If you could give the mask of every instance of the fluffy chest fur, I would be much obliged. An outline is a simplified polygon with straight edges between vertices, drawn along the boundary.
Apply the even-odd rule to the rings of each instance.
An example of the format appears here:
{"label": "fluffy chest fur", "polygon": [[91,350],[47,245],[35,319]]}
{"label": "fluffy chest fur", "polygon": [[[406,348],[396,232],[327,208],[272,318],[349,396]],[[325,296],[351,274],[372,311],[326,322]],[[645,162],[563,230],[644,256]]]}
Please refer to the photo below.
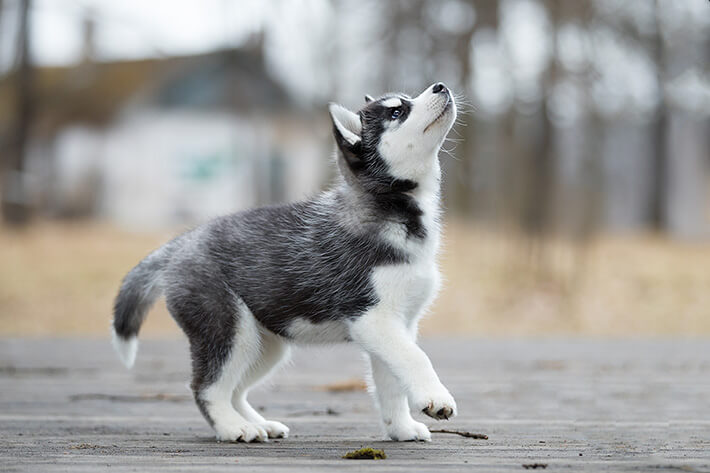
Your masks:
{"label": "fluffy chest fur", "polygon": [[416,204],[421,210],[420,222],[425,236],[421,238],[410,238],[401,225],[388,228],[384,232],[387,240],[407,254],[406,262],[374,268],[371,278],[381,306],[394,314],[411,322],[419,318],[435,297],[440,287],[440,277],[437,260],[440,243],[439,204],[439,177],[438,162],[430,177],[422,182],[414,195]]}
{"label": "fluffy chest fur", "polygon": [[436,263],[433,259],[422,259],[415,262],[375,268],[372,275],[373,284],[378,297],[379,305],[387,310],[395,316],[405,319],[408,325],[418,319],[434,298],[439,289],[440,277]]}

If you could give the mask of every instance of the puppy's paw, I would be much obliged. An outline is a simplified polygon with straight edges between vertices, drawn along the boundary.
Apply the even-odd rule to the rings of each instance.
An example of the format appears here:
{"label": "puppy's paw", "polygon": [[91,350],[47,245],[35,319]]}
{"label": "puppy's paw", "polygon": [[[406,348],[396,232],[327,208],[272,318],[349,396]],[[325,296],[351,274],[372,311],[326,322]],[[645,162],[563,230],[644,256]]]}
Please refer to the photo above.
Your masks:
{"label": "puppy's paw", "polygon": [[424,394],[413,400],[412,406],[420,410],[425,414],[437,420],[448,419],[455,417],[457,412],[456,402],[449,392],[442,386],[437,391]]}
{"label": "puppy's paw", "polygon": [[266,420],[258,425],[267,432],[269,438],[287,438],[290,430],[287,426],[279,422],[275,421]]}
{"label": "puppy's paw", "polygon": [[253,442],[264,442],[268,441],[269,436],[266,430],[261,426],[257,424],[245,422],[229,425],[215,424],[216,437],[219,442],[244,442],[248,443]]}
{"label": "puppy's paw", "polygon": [[386,426],[387,434],[392,441],[431,441],[431,435],[426,425],[410,418],[398,422],[394,422]]}

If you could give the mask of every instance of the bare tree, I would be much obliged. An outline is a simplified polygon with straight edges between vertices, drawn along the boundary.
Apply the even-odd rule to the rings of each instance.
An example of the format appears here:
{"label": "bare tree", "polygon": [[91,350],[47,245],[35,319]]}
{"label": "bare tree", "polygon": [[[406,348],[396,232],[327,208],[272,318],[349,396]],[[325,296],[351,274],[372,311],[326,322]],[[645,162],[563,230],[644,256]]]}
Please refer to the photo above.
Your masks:
{"label": "bare tree", "polygon": [[[653,146],[650,205],[649,214],[649,220],[652,227],[658,230],[664,229],[666,225],[665,205],[667,162],[667,140],[668,118],[667,105],[664,98],[665,94],[662,91],[659,95],[659,101],[653,126]],[[665,72],[665,55],[661,25],[659,0],[655,1],[655,29],[652,49],[656,67],[658,85],[663,87]]]}
{"label": "bare tree", "polygon": [[544,88],[540,112],[541,116],[539,134],[533,153],[525,201],[526,205],[523,209],[522,223],[525,230],[535,236],[542,237],[550,230],[552,215],[552,197],[555,166],[555,127],[550,118],[549,103],[549,97],[558,80],[557,51],[555,36],[559,26],[562,6],[560,0],[546,0],[544,3],[550,17],[552,35],[550,60],[543,80]]}
{"label": "bare tree", "polygon": [[17,69],[14,76],[16,95],[16,110],[15,121],[11,128],[7,152],[5,152],[1,207],[3,219],[6,223],[13,225],[20,225],[26,223],[29,217],[29,212],[23,176],[29,133],[33,115],[32,82],[33,75],[30,54],[30,0],[20,0],[19,31],[17,53]]}
{"label": "bare tree", "polygon": [[[476,139],[489,131],[487,127],[491,124],[479,119],[474,114],[463,114],[460,119],[461,123],[461,141],[457,147],[458,154],[461,159],[459,177],[455,182],[454,193],[454,201],[459,210],[464,214],[470,215],[474,213],[487,213],[482,207],[489,205],[475,201],[480,199],[489,202],[491,195],[483,195],[476,190],[473,185],[476,173],[481,167],[481,157],[476,154]],[[471,45],[475,34],[483,29],[499,30],[499,0],[482,0],[474,2],[469,0],[470,4],[474,7],[476,19],[470,30],[463,33],[457,38],[456,49],[457,59],[461,65],[462,75],[461,81],[468,92],[472,81],[473,67],[471,60]],[[498,141],[497,130],[491,130],[494,136],[490,139]]]}

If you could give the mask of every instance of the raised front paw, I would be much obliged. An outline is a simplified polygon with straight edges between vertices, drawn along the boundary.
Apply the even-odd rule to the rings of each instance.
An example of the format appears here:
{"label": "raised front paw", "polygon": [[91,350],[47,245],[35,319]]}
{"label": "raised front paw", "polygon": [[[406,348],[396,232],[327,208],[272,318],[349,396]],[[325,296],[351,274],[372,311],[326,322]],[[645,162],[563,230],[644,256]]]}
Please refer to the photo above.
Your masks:
{"label": "raised front paw", "polygon": [[394,422],[386,426],[387,433],[390,439],[394,441],[431,441],[431,435],[426,425],[410,418],[395,422]]}
{"label": "raised front paw", "polygon": [[413,400],[412,405],[415,408],[420,410],[425,414],[437,420],[448,419],[455,417],[457,412],[456,402],[449,392],[442,386],[434,392],[424,393]]}
{"label": "raised front paw", "polygon": [[257,424],[248,422],[244,422],[236,424],[228,425],[219,424],[215,424],[216,437],[219,442],[244,442],[248,443],[253,442],[263,442],[268,441],[269,436],[266,430],[261,426]]}

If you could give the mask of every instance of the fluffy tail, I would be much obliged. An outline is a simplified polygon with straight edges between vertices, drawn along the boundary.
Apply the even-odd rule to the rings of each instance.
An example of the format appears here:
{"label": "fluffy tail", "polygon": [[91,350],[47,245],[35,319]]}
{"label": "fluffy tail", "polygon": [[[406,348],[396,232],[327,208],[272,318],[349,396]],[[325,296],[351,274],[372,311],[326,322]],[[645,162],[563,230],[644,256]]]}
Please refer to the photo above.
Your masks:
{"label": "fluffy tail", "polygon": [[114,318],[112,328],[113,335],[112,339],[113,345],[121,360],[129,369],[134,365],[138,347],[137,335],[148,311],[162,292],[162,271],[167,263],[172,245],[168,244],[152,253],[144,259],[125,276],[114,304]]}

